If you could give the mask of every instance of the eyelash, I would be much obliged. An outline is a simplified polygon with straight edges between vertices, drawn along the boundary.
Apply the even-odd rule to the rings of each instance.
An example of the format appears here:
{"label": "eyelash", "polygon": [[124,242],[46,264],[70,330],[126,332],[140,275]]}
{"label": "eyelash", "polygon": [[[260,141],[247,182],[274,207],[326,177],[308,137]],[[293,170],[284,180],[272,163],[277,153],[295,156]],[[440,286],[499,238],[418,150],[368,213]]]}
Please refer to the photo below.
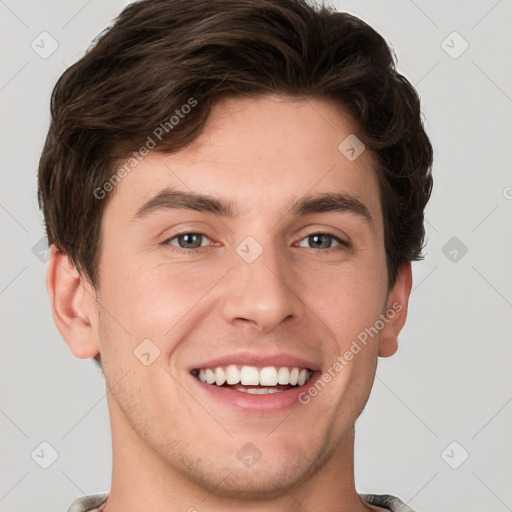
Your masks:
{"label": "eyelash", "polygon": [[[186,249],[170,244],[171,241],[186,235],[192,235],[201,236],[209,239],[209,237],[203,233],[197,232],[183,232],[165,240],[163,243],[171,248],[171,251],[184,254],[191,254],[205,248],[209,245]],[[314,232],[308,235],[299,240],[302,241],[316,235],[326,236],[331,238],[338,243],[340,247],[336,246],[325,249],[316,249],[312,247],[307,247],[308,249],[317,250],[324,252],[329,252],[337,250],[336,247],[343,249],[347,249],[351,248],[351,244],[347,241],[331,233],[325,232]]]}

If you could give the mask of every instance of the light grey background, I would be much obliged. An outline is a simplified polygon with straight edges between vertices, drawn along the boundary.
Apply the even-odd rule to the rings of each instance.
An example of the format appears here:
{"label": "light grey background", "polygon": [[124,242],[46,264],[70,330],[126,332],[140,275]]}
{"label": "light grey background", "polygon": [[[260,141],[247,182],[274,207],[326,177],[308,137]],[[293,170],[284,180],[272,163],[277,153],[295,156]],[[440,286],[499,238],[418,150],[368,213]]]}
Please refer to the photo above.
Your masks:
{"label": "light grey background", "polygon": [[[420,91],[427,129],[435,146],[434,191],[428,210],[428,243],[426,260],[414,265],[414,284],[408,320],[397,355],[380,363],[371,399],[357,424],[356,481],[359,492],[395,493],[419,511],[512,511],[512,377],[511,373],[512,337],[512,171],[512,1],[354,0],[336,3],[337,7],[359,16],[383,34],[396,50],[400,69]],[[44,283],[45,265],[37,245],[44,233],[36,198],[36,169],[49,121],[49,96],[62,71],[82,55],[94,37],[103,30],[128,2],[119,0],[0,0],[0,129],[1,159],[0,218],[2,238],[0,269],[1,328],[0,397],[1,458],[0,511],[64,511],[78,495],[109,491],[111,468],[110,433],[103,378],[93,362],[74,359],[53,324]],[[52,43],[42,32],[47,31],[59,44],[55,52],[44,60],[30,45],[39,44],[39,51],[49,51]],[[39,466],[51,461],[52,451],[41,442],[49,442],[59,456],[47,470]]]}

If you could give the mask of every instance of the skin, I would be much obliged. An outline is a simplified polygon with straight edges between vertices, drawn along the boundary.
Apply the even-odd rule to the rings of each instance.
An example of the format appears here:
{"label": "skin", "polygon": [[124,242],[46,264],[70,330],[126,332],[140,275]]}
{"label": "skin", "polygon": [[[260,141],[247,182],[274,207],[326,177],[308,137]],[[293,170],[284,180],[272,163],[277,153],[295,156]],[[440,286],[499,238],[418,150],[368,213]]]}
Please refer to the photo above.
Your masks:
{"label": "skin", "polygon": [[[388,291],[382,212],[372,154],[368,149],[351,162],[337,148],[349,134],[357,134],[357,126],[340,107],[326,100],[269,96],[257,99],[231,98],[216,105],[203,133],[191,145],[174,154],[150,153],[116,187],[103,215],[99,289],[94,290],[66,256],[53,248],[46,277],[55,323],[74,356],[89,359],[101,351],[112,431],[113,477],[105,512],[145,510],[162,511],[343,511],[384,510],[364,503],[354,488],[354,423],[366,404],[374,378],[378,356],[387,357],[396,351],[398,334],[404,325],[411,286],[411,265],[402,266],[396,284]],[[246,349],[266,354],[284,352],[315,362],[323,372],[348,350],[353,340],[397,302],[403,308],[311,402],[272,415],[245,414],[214,401],[194,382],[187,369],[198,362]],[[233,218],[183,209],[161,209],[134,221],[134,213],[150,198],[165,188],[213,195],[233,202],[242,212]],[[342,191],[358,198],[369,210],[372,222],[353,212],[332,212],[295,216],[289,213],[292,200],[307,195]],[[261,245],[263,253],[250,265],[236,253],[236,247],[249,235]],[[147,367],[132,352],[146,337],[154,341],[161,354]],[[177,232],[206,234],[202,247],[181,253]],[[327,232],[351,242],[348,248],[330,238],[330,250],[309,244],[308,235]],[[250,441],[263,455],[253,467],[244,467],[236,453]]]}

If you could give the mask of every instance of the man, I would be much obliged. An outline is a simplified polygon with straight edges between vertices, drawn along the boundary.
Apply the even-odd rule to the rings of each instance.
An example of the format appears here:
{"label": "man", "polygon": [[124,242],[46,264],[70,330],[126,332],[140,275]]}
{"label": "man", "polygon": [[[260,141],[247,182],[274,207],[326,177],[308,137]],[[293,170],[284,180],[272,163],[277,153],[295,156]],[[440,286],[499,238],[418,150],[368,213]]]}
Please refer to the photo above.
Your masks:
{"label": "man", "polygon": [[432,148],[421,123],[419,98],[407,80],[396,72],[390,50],[381,36],[359,19],[297,0],[231,1],[144,0],[130,5],[81,60],[64,72],[52,95],[52,120],[39,168],[39,196],[52,249],[46,281],[56,326],[76,358],[96,358],[105,376],[112,433],[113,467],[110,493],[77,499],[69,511],[316,511],[411,510],[395,496],[358,495],[354,481],[354,424],[365,405],[372,387],[378,356],[389,357],[397,351],[397,337],[405,322],[411,283],[411,261],[420,258],[424,235],[423,212],[431,191]]}

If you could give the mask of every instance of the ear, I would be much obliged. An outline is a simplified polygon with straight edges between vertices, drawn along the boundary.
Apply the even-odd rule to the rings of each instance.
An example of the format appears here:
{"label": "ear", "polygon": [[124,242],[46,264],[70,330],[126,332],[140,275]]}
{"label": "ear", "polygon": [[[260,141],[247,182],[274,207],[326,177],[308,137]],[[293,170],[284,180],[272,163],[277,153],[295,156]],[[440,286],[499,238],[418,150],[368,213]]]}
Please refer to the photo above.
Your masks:
{"label": "ear", "polygon": [[54,323],[74,356],[81,359],[91,358],[98,354],[99,350],[94,334],[91,320],[96,311],[93,288],[88,282],[82,283],[82,277],[76,269],[69,256],[59,251],[52,244],[46,275],[46,283],[51,305]]}
{"label": "ear", "polygon": [[412,276],[411,263],[407,262],[399,268],[396,282],[388,295],[386,303],[386,307],[384,323],[385,324],[380,333],[379,346],[379,357],[389,357],[396,353],[398,346],[398,336],[404,325],[407,317],[408,303],[412,285]]}

